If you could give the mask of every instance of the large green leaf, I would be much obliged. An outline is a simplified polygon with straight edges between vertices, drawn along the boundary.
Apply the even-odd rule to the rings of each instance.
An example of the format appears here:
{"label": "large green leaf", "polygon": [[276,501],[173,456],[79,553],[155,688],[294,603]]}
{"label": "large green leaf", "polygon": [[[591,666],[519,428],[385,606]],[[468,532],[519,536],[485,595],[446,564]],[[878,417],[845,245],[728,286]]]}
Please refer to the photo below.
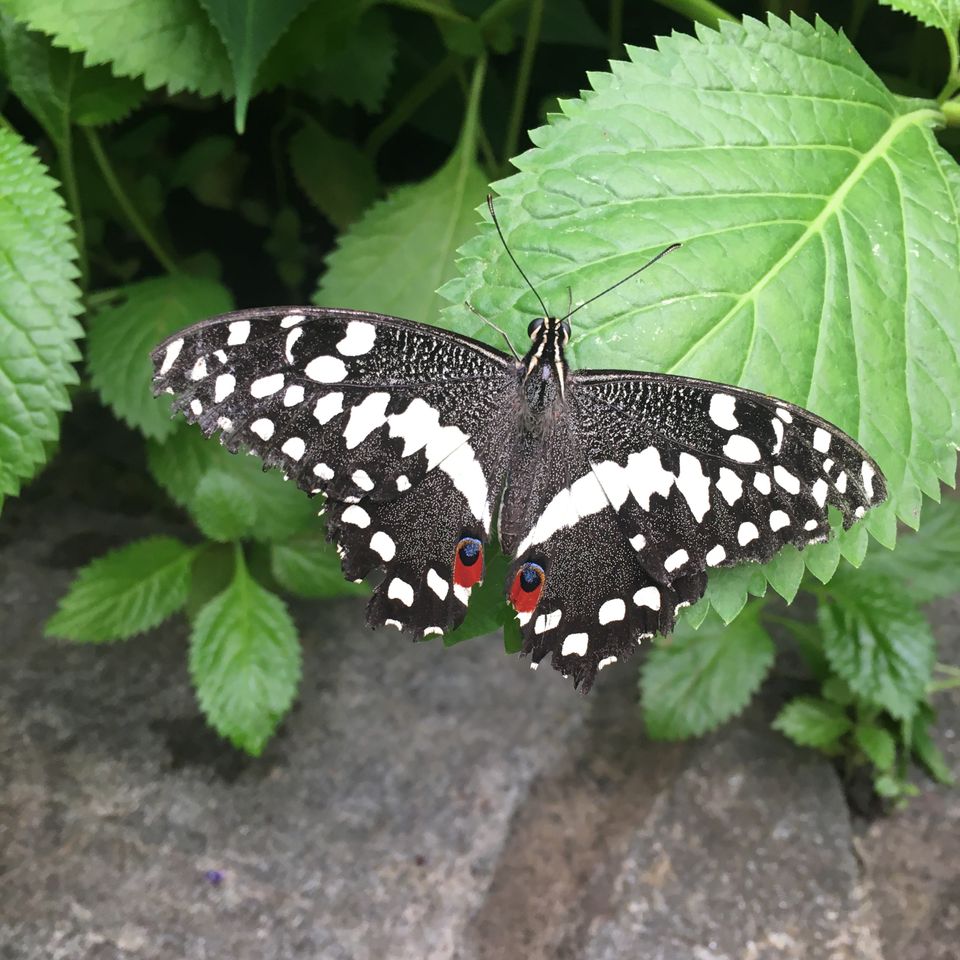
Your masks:
{"label": "large green leaf", "polygon": [[300,650],[295,626],[282,600],[250,578],[238,550],[238,562],[230,586],[206,604],[196,618],[191,636],[190,669],[202,709],[215,729],[239,747],[254,755],[259,754],[293,701],[300,676]]}
{"label": "large green leaf", "polygon": [[76,253],[68,217],[55,184],[34,154],[9,128],[0,128],[0,336],[0,507],[6,495],[18,492],[21,481],[30,477],[48,456],[47,444],[58,437],[59,413],[69,407],[67,386],[78,382],[73,364],[79,357],[76,341],[83,333],[74,317],[79,311],[79,291],[74,282]]}
{"label": "large green leaf", "polygon": [[486,178],[474,160],[472,147],[461,145],[438,173],[420,183],[395,189],[386,199],[374,204],[340,239],[338,248],[331,254],[315,302],[321,305],[347,306],[398,315],[424,322],[437,322],[442,300],[434,291],[454,273],[456,248],[473,232],[477,219],[474,209],[486,190]]}
{"label": "large green leaf", "polygon": [[935,643],[929,624],[897,582],[876,574],[860,573],[843,572],[833,579],[829,596],[823,599],[818,609],[818,618],[824,649],[831,666],[861,698],[903,720],[911,719],[925,695],[935,659]]}
{"label": "large green leaf", "polygon": [[341,571],[340,563],[332,546],[313,536],[310,540],[305,537],[270,546],[270,567],[272,575],[279,585],[295,595],[311,598],[323,598],[346,595],[366,595],[370,589],[366,583],[353,583],[345,580]]}
{"label": "large green leaf", "polygon": [[170,92],[189,90],[208,95],[231,93],[233,88],[229,59],[221,38],[197,0],[15,0],[0,0],[0,7],[34,29],[51,35],[55,44],[83,54],[86,65],[110,63],[114,73],[123,76],[141,77],[149,90],[165,85]]}
{"label": "large green leaf", "polygon": [[204,317],[228,311],[232,306],[230,294],[216,281],[179,274],[140,282],[124,288],[122,299],[96,312],[89,323],[87,357],[91,381],[104,401],[119,417],[151,438],[162,440],[174,432],[176,424],[170,415],[169,397],[153,397],[151,388],[152,370],[149,355],[152,348],[168,335]]}
{"label": "large green leaf", "polygon": [[235,120],[237,131],[243,133],[247,106],[252,93],[256,73],[267,54],[298,14],[311,4],[314,0],[200,0],[219,31],[226,47],[232,65],[235,95]]}
{"label": "large green leaf", "polygon": [[715,616],[696,632],[682,624],[671,639],[657,643],[644,666],[641,678],[642,703],[646,725],[650,736],[661,739],[676,739],[703,734],[739,713],[746,705],[770,669],[774,658],[773,642],[759,621],[760,605],[753,605],[733,625],[725,627]]}
{"label": "large green leaf", "polygon": [[[592,89],[531,135],[537,146],[514,161],[520,172],[498,184],[498,211],[513,251],[553,311],[564,309],[569,286],[582,301],[621,279],[655,252],[678,240],[685,246],[636,281],[626,284],[575,316],[570,358],[579,366],[634,368],[692,375],[752,387],[804,405],[851,433],[876,457],[888,479],[891,503],[869,513],[866,524],[877,539],[894,542],[897,516],[916,526],[922,494],[936,495],[940,481],[952,481],[960,432],[959,326],[955,306],[960,300],[960,176],[955,162],[938,146],[931,131],[943,118],[936,103],[905,99],[891,93],[843,37],[824,24],[771,19],[768,26],[753,20],[659,40],[659,50],[629,49],[630,60],[591,77]],[[442,291],[454,303],[441,322],[494,343],[496,336],[458,306],[468,298],[482,313],[520,333],[539,308],[489,226],[461,249],[463,275]],[[856,560],[864,543],[839,546]],[[809,548],[803,557],[814,565],[821,548]]]}
{"label": "large green leaf", "polygon": [[63,148],[69,139],[71,123],[92,126],[115,122],[123,118],[139,105],[146,93],[139,82],[124,78],[115,78],[106,66],[83,68],[81,56],[52,46],[47,37],[30,31],[7,15],[0,13],[0,35],[2,39],[6,71],[11,88],[59,148]]}
{"label": "large green leaf", "polygon": [[902,11],[915,17],[923,23],[931,27],[942,30],[955,36],[960,28],[960,0],[880,0],[880,4]]}
{"label": "large green leaf", "polygon": [[799,745],[812,747],[829,752],[838,752],[840,738],[850,731],[853,725],[844,708],[837,704],[816,697],[797,697],[784,707],[773,722],[773,727],[781,732]]}
{"label": "large green leaf", "polygon": [[81,570],[44,630],[48,635],[83,642],[101,642],[125,639],[155,626],[184,606],[189,589],[191,564],[196,550],[172,538],[158,536],[145,539],[113,551],[93,561]]}
{"label": "large green leaf", "polygon": [[[173,435],[162,443],[152,442],[148,445],[148,464],[153,475],[175,501],[195,515],[201,526],[211,522],[219,537],[225,532],[222,517],[232,509],[237,513],[239,522],[232,533],[267,541],[283,541],[311,524],[319,524],[316,515],[320,501],[312,501],[293,484],[285,482],[278,471],[264,471],[260,459],[242,454],[233,455],[214,440],[205,438],[197,427],[181,424]],[[211,473],[232,477],[237,483],[202,486],[203,479]],[[214,502],[218,491],[222,494],[222,502]],[[242,492],[245,504],[235,503]]]}

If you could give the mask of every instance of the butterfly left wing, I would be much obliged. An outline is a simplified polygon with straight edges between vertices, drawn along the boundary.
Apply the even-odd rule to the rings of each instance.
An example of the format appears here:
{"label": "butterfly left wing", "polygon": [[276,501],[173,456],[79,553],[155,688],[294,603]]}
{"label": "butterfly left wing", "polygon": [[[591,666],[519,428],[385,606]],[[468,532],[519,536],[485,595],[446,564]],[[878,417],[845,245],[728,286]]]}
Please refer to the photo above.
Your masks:
{"label": "butterfly left wing", "polygon": [[[482,578],[482,549],[489,537],[492,508],[500,489],[506,454],[510,390],[517,380],[512,362],[503,354],[471,339],[403,319],[356,311],[297,307],[242,311],[212,318],[170,337],[154,350],[154,391],[174,394],[174,406],[208,435],[216,433],[231,452],[245,449],[263,458],[265,466],[278,466],[307,493],[328,496],[328,535],[337,541],[346,577],[360,580],[377,567],[386,571],[367,608],[370,625],[392,624],[420,635],[447,631],[462,622],[471,588]],[[465,565],[459,551],[464,539],[479,544],[480,556]]]}
{"label": "butterfly left wing", "polygon": [[554,665],[588,690],[598,667],[629,655],[644,636],[672,631],[678,608],[701,597],[709,568],[769,559],[788,542],[801,547],[829,536],[828,504],[842,511],[845,528],[887,497],[879,467],[856,442],[830,423],[797,406],[755,392],[706,381],[648,373],[591,371],[571,373],[567,391],[572,433],[570,445],[581,450],[581,467],[540,501],[537,515],[518,544],[510,574],[514,579],[528,562],[546,567],[535,613],[523,627],[525,648],[537,660],[552,651]]}

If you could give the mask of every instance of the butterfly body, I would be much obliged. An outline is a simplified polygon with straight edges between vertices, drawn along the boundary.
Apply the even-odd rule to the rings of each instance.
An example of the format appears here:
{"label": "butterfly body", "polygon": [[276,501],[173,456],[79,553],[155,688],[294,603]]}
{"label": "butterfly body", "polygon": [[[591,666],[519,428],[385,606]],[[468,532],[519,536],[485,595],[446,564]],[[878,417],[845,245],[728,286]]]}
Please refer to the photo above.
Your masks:
{"label": "butterfly body", "polygon": [[327,535],[337,543],[345,576],[353,580],[384,571],[367,610],[370,625],[391,625],[420,637],[449,632],[463,621],[472,589],[482,581],[493,528],[511,561],[503,592],[521,624],[525,651],[537,665],[544,656],[585,691],[603,666],[629,656],[643,638],[672,631],[679,608],[702,597],[711,567],[768,559],[787,542],[802,546],[828,537],[827,505],[840,509],[846,527],[886,495],[877,464],[844,432],[800,407],[737,387],[654,373],[570,370],[564,354],[572,332],[566,319],[544,316],[530,322],[530,348],[520,360],[464,336],[407,320],[359,311],[295,307],[245,311],[207,320],[171,337],[154,351],[155,389],[175,394],[174,406],[233,451],[247,448],[294,479],[307,493],[327,496]]}

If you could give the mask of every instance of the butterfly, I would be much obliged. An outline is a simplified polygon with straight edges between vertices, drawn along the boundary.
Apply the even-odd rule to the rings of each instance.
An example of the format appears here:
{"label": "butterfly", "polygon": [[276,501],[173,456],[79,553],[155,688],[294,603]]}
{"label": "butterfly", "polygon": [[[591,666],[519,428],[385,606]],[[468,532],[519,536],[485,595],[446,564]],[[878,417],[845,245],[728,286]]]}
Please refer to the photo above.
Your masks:
{"label": "butterfly", "polygon": [[[628,658],[644,639],[672,632],[679,609],[703,597],[710,569],[769,559],[787,543],[801,547],[829,538],[828,506],[839,509],[846,529],[887,496],[882,472],[861,446],[831,423],[794,404],[739,387],[664,373],[570,369],[564,354],[571,335],[570,317],[595,297],[559,318],[544,311],[529,323],[527,353],[505,353],[478,340],[406,319],[351,309],[284,307],[238,311],[204,320],[166,339],[153,352],[155,393],[174,394],[173,407],[232,451],[248,450],[295,481],[307,494],[326,496],[327,536],[336,543],[345,577],[353,581],[383,571],[366,611],[370,626],[389,625],[420,638],[448,633],[463,622],[472,591],[483,581],[493,529],[510,564],[504,587],[534,669],[549,654],[552,665],[585,694],[605,665]],[[675,244],[620,282],[647,268]]]}

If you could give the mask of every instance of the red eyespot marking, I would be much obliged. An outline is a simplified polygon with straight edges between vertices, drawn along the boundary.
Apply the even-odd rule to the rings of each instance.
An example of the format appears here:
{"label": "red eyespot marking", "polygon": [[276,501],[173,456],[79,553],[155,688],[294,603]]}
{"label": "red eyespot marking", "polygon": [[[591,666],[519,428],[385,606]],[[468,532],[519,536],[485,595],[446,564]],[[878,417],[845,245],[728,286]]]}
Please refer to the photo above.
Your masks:
{"label": "red eyespot marking", "polygon": [[468,537],[460,540],[456,547],[453,580],[455,585],[470,588],[482,581],[484,573],[483,550],[482,543],[477,539]]}
{"label": "red eyespot marking", "polygon": [[529,562],[519,568],[512,584],[509,595],[510,602],[519,613],[528,613],[534,610],[539,600],[545,580],[544,569],[535,563]]}

